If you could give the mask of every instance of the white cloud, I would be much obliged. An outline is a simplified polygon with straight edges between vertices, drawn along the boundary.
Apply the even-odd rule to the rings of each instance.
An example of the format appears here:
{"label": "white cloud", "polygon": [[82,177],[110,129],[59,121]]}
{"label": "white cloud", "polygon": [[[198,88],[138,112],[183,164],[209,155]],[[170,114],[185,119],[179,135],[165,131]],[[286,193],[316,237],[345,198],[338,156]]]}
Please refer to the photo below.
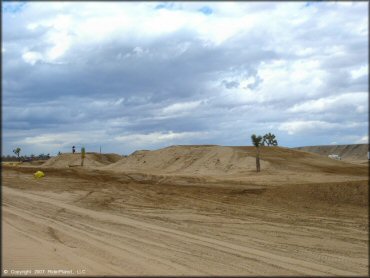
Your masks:
{"label": "white cloud", "polygon": [[304,132],[308,132],[315,129],[331,128],[335,128],[335,124],[333,124],[321,121],[292,121],[290,122],[285,122],[279,125],[279,130],[285,131],[289,134],[291,135]]}
{"label": "white cloud", "polygon": [[25,62],[30,64],[33,65],[39,61],[43,60],[43,56],[42,54],[38,52],[26,51],[22,56],[22,57]]}
{"label": "white cloud", "polygon": [[133,134],[117,136],[113,139],[119,142],[135,146],[153,145],[166,142],[168,144],[176,142],[180,142],[184,139],[199,138],[208,134],[204,132],[174,132],[171,131],[167,132],[155,132],[147,134]]}
{"label": "white cloud", "polygon": [[258,74],[263,81],[259,92],[265,101],[276,101],[286,99],[298,99],[309,96],[316,96],[320,93],[323,82],[324,74],[323,70],[321,69],[317,60],[303,60],[299,59],[295,61],[285,60],[280,59],[278,60],[274,60],[268,63],[262,63],[258,70]]}
{"label": "white cloud", "polygon": [[360,139],[356,141],[356,143],[361,144],[368,144],[369,142],[369,140],[368,135],[366,135],[360,138]]}
{"label": "white cloud", "polygon": [[90,107],[94,109],[108,109],[113,107],[122,105],[124,103],[125,99],[126,98],[120,97],[122,98],[112,99],[98,99],[84,102],[86,103],[85,105]]}
{"label": "white cloud", "polygon": [[330,133],[333,132],[337,132],[344,129],[355,128],[361,127],[364,124],[355,122],[337,123],[333,123],[324,121],[306,120],[306,121],[303,120],[299,121],[290,121],[279,124],[278,129],[282,131],[286,131],[289,135],[300,134],[312,134],[319,133],[323,131]]}
{"label": "white cloud", "polygon": [[47,133],[31,136],[25,137],[15,142],[16,144],[23,145],[31,145],[34,147],[41,149],[45,148],[54,152],[58,149],[62,149],[68,146],[77,145],[83,145],[91,143],[97,143],[107,139],[104,131],[69,131],[71,132],[53,133]]}
{"label": "white cloud", "polygon": [[355,79],[361,77],[365,75],[368,75],[368,65],[364,65],[362,66],[361,66],[355,69],[350,72],[352,77],[353,78]]}
{"label": "white cloud", "polygon": [[[166,2],[162,8],[156,9],[161,2],[52,2],[48,3],[30,2],[18,13],[3,13],[3,103],[5,112],[3,129],[7,147],[18,141],[32,148],[56,147],[74,142],[81,136],[87,138],[97,137],[102,143],[107,142],[115,149],[126,150],[126,139],[135,149],[173,142],[199,142],[198,136],[219,144],[245,144],[249,133],[264,131],[280,132],[279,142],[291,143],[298,134],[304,134],[308,142],[315,142],[318,132],[326,143],[359,140],[367,130],[368,95],[367,72],[368,25],[367,4],[361,3],[345,6],[332,2],[317,3],[307,6],[303,3],[217,2]],[[198,10],[205,7],[213,11],[206,15]],[[17,129],[28,130],[24,134],[16,133]],[[27,64],[34,65],[30,71]]]}
{"label": "white cloud", "polygon": [[71,38],[68,34],[61,32],[57,33],[55,33],[51,34],[48,40],[53,46],[48,50],[47,55],[49,61],[53,61],[60,57],[70,48],[71,44]]}
{"label": "white cloud", "polygon": [[368,93],[363,93],[352,93],[342,94],[337,96],[333,96],[311,100],[302,103],[296,104],[292,107],[288,109],[288,112],[297,113],[305,112],[312,113],[319,113],[327,111],[333,111],[331,112],[348,110],[348,106],[353,106],[359,113],[366,112],[366,105],[364,105],[367,101],[368,97]]}
{"label": "white cloud", "polygon": [[191,113],[191,111],[197,108],[201,103],[201,101],[192,101],[190,102],[183,102],[172,104],[168,106],[163,108],[161,114],[166,115],[177,115],[185,112],[187,113]]}

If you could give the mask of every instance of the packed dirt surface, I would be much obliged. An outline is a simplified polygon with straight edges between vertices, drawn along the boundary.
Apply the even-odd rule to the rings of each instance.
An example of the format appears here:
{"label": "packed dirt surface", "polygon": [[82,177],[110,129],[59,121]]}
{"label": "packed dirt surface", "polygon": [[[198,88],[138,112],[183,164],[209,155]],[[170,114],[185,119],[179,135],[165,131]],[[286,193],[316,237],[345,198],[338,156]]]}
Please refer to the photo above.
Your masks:
{"label": "packed dirt surface", "polygon": [[348,161],[354,163],[359,163],[361,164],[368,163],[368,159],[367,155],[369,150],[369,144],[351,144],[349,145],[330,145],[314,146],[310,146],[294,148],[293,149],[319,154],[327,157],[328,155],[333,154],[339,155],[343,160]]}
{"label": "packed dirt surface", "polygon": [[[368,275],[368,167],[324,158],[318,155],[282,148],[261,148],[261,157],[264,162],[261,173],[257,173],[249,163],[248,155],[253,159],[255,153],[252,147],[233,147],[205,146],[203,150],[198,146],[175,146],[161,150],[140,152],[103,166],[91,167],[21,166],[3,165],[2,178],[2,204],[3,244],[2,271],[21,270],[45,270],[44,275],[53,275],[48,270],[64,270],[66,275],[252,275],[318,275],[323,276],[346,275]],[[164,162],[168,151],[180,155],[172,164]],[[35,179],[32,174],[41,168],[47,175],[41,179]],[[197,159],[186,157],[185,148]],[[200,169],[195,174],[189,169]]]}

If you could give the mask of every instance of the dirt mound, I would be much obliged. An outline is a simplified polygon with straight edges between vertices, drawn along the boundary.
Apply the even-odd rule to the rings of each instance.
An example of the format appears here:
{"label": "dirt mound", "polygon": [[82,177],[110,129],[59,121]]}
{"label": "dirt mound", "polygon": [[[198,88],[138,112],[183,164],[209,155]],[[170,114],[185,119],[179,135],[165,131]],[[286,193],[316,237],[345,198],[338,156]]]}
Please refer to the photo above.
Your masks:
{"label": "dirt mound", "polygon": [[[190,174],[203,175],[234,174],[254,170],[255,168],[255,158],[252,154],[248,155],[245,151],[232,147],[212,146],[198,146],[192,145],[190,146],[171,146],[166,148],[153,151],[138,151],[107,167],[106,169],[118,171],[131,171],[164,173],[169,174]],[[269,163],[265,160],[261,160],[261,166],[265,169],[269,167]]]}
{"label": "dirt mound", "polygon": [[[187,146],[181,145],[179,146],[173,146],[153,151],[138,151],[128,156],[123,158],[117,162],[103,168],[107,170],[133,172],[164,174],[194,175],[207,176],[232,175],[236,176],[249,174],[255,171],[256,167],[255,162],[256,151],[254,147],[236,147],[209,145],[193,145]],[[261,166],[264,173],[268,172],[285,170],[319,172],[324,172],[328,173],[339,172],[351,174],[364,173],[365,167],[358,167],[342,161],[337,161],[314,154],[280,147],[260,147]]]}
{"label": "dirt mound", "polygon": [[[41,165],[44,167],[79,167],[81,164],[81,155],[79,152],[74,154],[62,154],[54,157],[48,160]],[[106,154],[90,153],[86,153],[86,156],[84,160],[84,167],[99,167],[111,164],[116,162],[122,158],[122,156],[115,154]]]}
{"label": "dirt mound", "polygon": [[342,159],[350,161],[363,160],[367,160],[367,154],[369,150],[369,144],[352,144],[350,145],[331,145],[313,146],[309,146],[293,148],[294,149],[308,152],[315,153],[320,155],[327,156],[330,154],[334,154],[339,155]]}
{"label": "dirt mound", "polygon": [[[255,147],[235,146],[197,145],[179,145],[152,151],[143,150],[135,152],[128,156],[122,156],[115,154],[109,154],[87,153],[84,163],[84,168],[94,168],[110,172],[138,174],[140,180],[156,180],[161,183],[163,178],[169,182],[173,177],[177,179],[181,176],[192,177],[197,181],[201,177],[206,177],[218,183],[222,182],[235,183],[253,183],[261,185],[267,182],[273,184],[285,181],[290,184],[296,182],[319,182],[324,174],[326,180],[329,176],[335,180],[350,180],[355,176],[361,177],[369,175],[367,165],[356,164],[335,160],[312,153],[280,147],[260,147],[261,173],[256,173],[255,159],[256,151]],[[47,160],[41,167],[51,168],[81,167],[81,154],[63,154]]]}

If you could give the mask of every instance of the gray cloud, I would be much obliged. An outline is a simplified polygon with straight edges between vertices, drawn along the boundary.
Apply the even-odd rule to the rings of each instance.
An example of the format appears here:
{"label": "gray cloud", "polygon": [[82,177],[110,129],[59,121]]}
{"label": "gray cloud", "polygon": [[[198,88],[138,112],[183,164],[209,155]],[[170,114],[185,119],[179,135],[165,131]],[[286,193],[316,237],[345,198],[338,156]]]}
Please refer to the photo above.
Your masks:
{"label": "gray cloud", "polygon": [[[100,144],[107,145],[106,150],[126,153],[138,148],[154,148],[172,143],[207,143],[241,145],[249,144],[250,133],[275,132],[282,143],[288,146],[336,142],[349,143],[365,136],[367,132],[367,107],[362,101],[368,90],[367,55],[367,16],[364,2],[347,6],[337,3],[317,3],[307,6],[302,3],[235,3],[231,6],[221,3],[179,3],[158,7],[159,3],[86,3],[46,4],[28,3],[20,11],[7,10],[3,16],[3,115],[4,153],[10,153],[15,144],[22,145],[27,152],[55,152],[69,148],[69,143],[83,144],[92,150]],[[198,12],[206,5],[211,12]],[[337,133],[333,134],[331,127],[336,128]],[[266,18],[270,19],[271,24],[266,24]]]}
{"label": "gray cloud", "polygon": [[225,88],[230,89],[239,87],[239,82],[235,81],[231,81],[229,82],[225,80],[223,80],[222,83],[225,87]]}

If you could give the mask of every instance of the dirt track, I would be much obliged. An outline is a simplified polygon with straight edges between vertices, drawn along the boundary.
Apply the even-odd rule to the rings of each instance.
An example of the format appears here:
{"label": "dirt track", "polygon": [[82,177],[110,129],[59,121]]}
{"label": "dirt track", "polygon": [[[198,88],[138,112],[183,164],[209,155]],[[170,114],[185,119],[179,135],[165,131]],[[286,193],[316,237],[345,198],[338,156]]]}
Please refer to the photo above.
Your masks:
{"label": "dirt track", "polygon": [[368,225],[367,206],[368,182],[365,171],[343,170],[343,174],[325,173],[329,184],[296,184],[299,179],[292,178],[289,185],[282,180],[272,186],[263,183],[263,175],[255,179],[255,183],[237,182],[211,182],[205,178],[175,177],[168,179],[140,174],[129,174],[83,169],[44,169],[48,176],[40,180],[35,180],[32,175],[34,167],[3,167],[3,270],[36,269],[63,269],[77,271],[85,270],[87,275],[301,275],[368,275]]}

